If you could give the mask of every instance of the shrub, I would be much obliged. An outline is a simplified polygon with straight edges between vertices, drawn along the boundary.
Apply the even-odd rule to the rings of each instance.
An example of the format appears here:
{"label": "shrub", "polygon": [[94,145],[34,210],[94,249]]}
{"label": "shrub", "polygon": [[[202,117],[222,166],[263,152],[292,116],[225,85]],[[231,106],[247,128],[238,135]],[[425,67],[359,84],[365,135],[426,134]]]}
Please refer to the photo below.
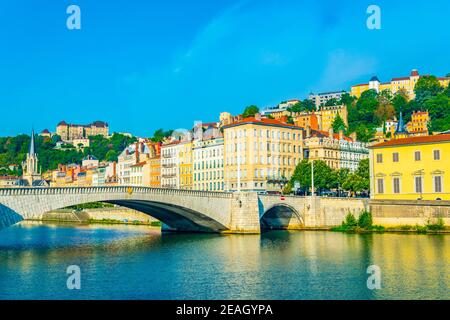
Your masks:
{"label": "shrub", "polygon": [[356,219],[352,213],[348,213],[346,217],[344,223],[343,221],[343,226],[352,228],[357,226],[358,224]]}
{"label": "shrub", "polygon": [[419,233],[427,233],[428,228],[426,227],[428,226],[423,226],[417,225],[413,228]]}
{"label": "shrub", "polygon": [[429,222],[427,223],[426,228],[429,230],[436,231],[440,230],[444,230],[445,229],[445,225],[443,219],[441,218],[439,218],[437,222],[438,223],[432,224]]}
{"label": "shrub", "polygon": [[378,231],[382,232],[385,231],[385,227],[383,226],[377,225],[373,225],[371,228],[371,230]]}
{"label": "shrub", "polygon": [[372,226],[372,216],[370,212],[365,210],[360,214],[360,215],[358,219],[358,226],[361,228],[366,229],[370,229]]}

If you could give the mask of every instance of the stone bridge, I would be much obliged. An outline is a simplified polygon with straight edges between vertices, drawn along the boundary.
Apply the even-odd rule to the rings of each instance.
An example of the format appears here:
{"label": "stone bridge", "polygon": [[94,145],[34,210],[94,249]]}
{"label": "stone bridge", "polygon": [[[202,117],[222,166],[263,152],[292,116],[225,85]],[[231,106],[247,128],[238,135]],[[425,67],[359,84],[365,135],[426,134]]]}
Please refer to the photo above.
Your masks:
{"label": "stone bridge", "polygon": [[28,188],[10,188],[0,189],[0,230],[25,219],[40,219],[44,213],[70,206],[93,202],[105,202],[137,210],[150,215],[164,223],[163,228],[167,231],[192,232],[249,233],[257,233],[265,229],[301,229],[309,227],[317,227],[339,225],[349,210],[357,215],[368,206],[364,200],[320,198],[264,195],[253,193],[229,193],[142,187],[107,186],[101,187]]}

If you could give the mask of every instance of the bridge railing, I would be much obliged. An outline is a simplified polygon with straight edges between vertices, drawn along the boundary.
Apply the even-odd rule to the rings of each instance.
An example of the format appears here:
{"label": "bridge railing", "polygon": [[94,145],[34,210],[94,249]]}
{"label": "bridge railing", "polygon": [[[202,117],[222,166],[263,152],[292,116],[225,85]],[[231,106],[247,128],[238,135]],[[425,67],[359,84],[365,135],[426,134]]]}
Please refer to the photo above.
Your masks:
{"label": "bridge railing", "polygon": [[228,198],[232,197],[232,193],[228,192],[201,191],[199,190],[173,189],[135,186],[97,186],[93,187],[32,187],[10,188],[0,188],[0,196],[38,195],[78,194],[97,194],[106,193],[149,194],[156,194],[179,195],[188,196],[207,197],[209,196],[219,198]]}

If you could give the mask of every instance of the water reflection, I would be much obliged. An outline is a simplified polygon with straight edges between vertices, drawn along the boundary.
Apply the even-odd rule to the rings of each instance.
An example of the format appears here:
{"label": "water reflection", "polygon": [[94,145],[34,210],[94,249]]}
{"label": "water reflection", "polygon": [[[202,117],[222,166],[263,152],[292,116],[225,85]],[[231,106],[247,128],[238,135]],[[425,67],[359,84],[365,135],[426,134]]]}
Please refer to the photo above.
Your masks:
{"label": "water reflection", "polygon": [[[144,226],[66,225],[22,223],[16,226],[0,231],[0,299],[18,298],[43,299],[222,299],[449,299],[449,288],[450,236],[384,234],[366,234],[362,235],[325,232],[274,231],[256,235],[174,234],[161,234],[159,229]],[[82,272],[82,291],[70,291],[66,289],[66,267],[73,264],[80,265]],[[374,291],[367,289],[367,267],[373,264],[380,266],[382,271],[382,289]]]}

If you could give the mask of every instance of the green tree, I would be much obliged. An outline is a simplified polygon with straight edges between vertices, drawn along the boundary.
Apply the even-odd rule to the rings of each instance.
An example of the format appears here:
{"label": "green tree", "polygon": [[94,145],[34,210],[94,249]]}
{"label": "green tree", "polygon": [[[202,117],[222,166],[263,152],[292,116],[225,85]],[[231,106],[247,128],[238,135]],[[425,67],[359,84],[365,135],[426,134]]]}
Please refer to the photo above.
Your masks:
{"label": "green tree", "polygon": [[373,223],[372,218],[372,214],[368,211],[364,210],[360,215],[358,219],[358,223],[357,223],[359,227],[365,229],[369,229],[371,228]]}
{"label": "green tree", "polygon": [[118,153],[114,150],[110,150],[106,153],[105,160],[111,162],[118,161]]}
{"label": "green tree", "polygon": [[242,115],[243,118],[251,117],[255,115],[257,113],[259,113],[259,108],[255,105],[251,105],[247,107],[246,107]]}
{"label": "green tree", "polygon": [[304,110],[308,111],[312,111],[316,110],[316,106],[314,102],[313,101],[308,99],[304,99],[302,102],[302,107],[303,105]]}
{"label": "green tree", "polygon": [[403,90],[395,94],[393,98],[392,99],[392,104],[394,108],[396,115],[398,115],[401,113],[399,112],[404,112],[406,107],[408,103],[408,97],[405,91]]}
{"label": "green tree", "polygon": [[422,76],[417,82],[414,89],[415,95],[415,100],[421,105],[427,100],[438,95],[438,94],[443,92],[443,88],[440,84],[438,79],[434,76]]}
{"label": "green tree", "polygon": [[392,104],[392,95],[390,91],[391,90],[384,90],[378,94],[377,98],[378,102],[378,106],[375,111],[375,120],[376,118],[378,124],[384,124],[386,120],[393,118],[396,115],[394,106]]}
{"label": "green tree", "polygon": [[339,132],[340,130],[344,130],[344,133],[347,129],[343,119],[342,118],[339,113],[338,113],[335,118],[332,124],[333,131],[335,132]]}
{"label": "green tree", "polygon": [[340,102],[339,100],[339,105],[344,105],[348,108],[352,106],[356,99],[356,98],[347,93],[344,93],[341,97]]}
{"label": "green tree", "polygon": [[[329,189],[337,187],[337,173],[324,162],[325,161],[317,160],[314,163],[314,183],[316,190],[325,189]],[[299,182],[302,190],[306,191],[311,188],[311,163],[309,163],[307,159],[303,159],[296,167],[292,176],[287,185],[286,190],[289,192],[294,186],[295,182]]]}
{"label": "green tree", "polygon": [[328,106],[335,106],[339,105],[340,100],[339,102],[339,100],[335,98],[330,98],[332,99],[327,100],[325,104],[323,105]]}

